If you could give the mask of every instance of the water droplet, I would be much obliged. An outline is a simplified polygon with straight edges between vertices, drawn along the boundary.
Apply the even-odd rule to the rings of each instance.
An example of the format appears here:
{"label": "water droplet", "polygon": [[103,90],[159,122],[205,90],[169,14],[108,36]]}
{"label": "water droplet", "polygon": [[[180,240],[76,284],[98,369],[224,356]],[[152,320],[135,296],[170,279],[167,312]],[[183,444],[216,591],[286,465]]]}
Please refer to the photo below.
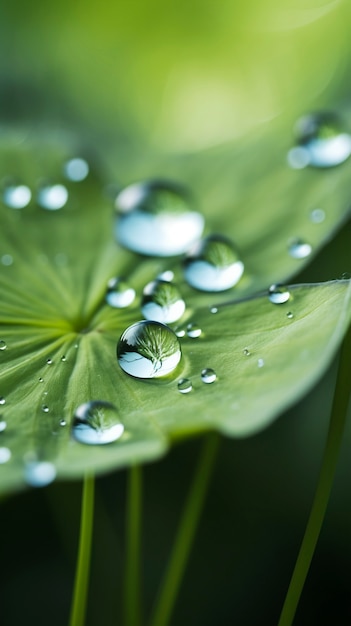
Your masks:
{"label": "water droplet", "polygon": [[237,251],[231,241],[225,237],[217,235],[212,235],[196,244],[185,260],[184,263],[184,272],[187,282],[193,287],[202,291],[215,292],[225,291],[237,284],[243,273],[244,269],[244,264],[240,259]]}
{"label": "water droplet", "polygon": [[61,209],[67,202],[68,198],[68,192],[65,186],[61,184],[55,184],[53,185],[45,185],[39,190],[37,199],[38,203],[42,208],[53,211]]}
{"label": "water droplet", "polygon": [[181,318],[185,310],[185,303],[181,296],[177,286],[170,282],[161,280],[151,281],[144,289],[141,306],[141,311],[144,317],[149,320],[154,320],[165,324],[169,324],[175,322]]}
{"label": "water droplet", "polygon": [[108,281],[106,296],[106,301],[111,307],[118,308],[125,308],[129,306],[134,300],[136,295],[135,290],[128,285],[122,278],[116,277]]}
{"label": "water droplet", "polygon": [[288,163],[292,169],[304,169],[309,164],[310,160],[309,154],[306,148],[299,146],[297,146],[290,149],[287,156]]}
{"label": "water droplet", "polygon": [[120,214],[116,226],[116,235],[119,242],[127,248],[141,254],[165,257],[184,254],[201,235],[204,227],[204,219],[202,215],[193,209],[191,199],[183,188],[173,183],[159,181],[131,184],[117,195],[116,207]]}
{"label": "water droplet", "polygon": [[6,350],[7,346],[6,342],[4,340],[0,340],[0,349],[1,351]]}
{"label": "water droplet", "polygon": [[177,337],[179,338],[183,338],[185,336],[186,332],[184,327],[179,327],[181,328],[176,328],[174,331]]}
{"label": "water droplet", "polygon": [[290,320],[291,319],[294,317],[293,313],[289,311],[287,314],[287,316]]}
{"label": "water droplet", "polygon": [[210,312],[213,314],[219,313],[218,312],[218,308],[213,306],[213,307],[210,308]]}
{"label": "water droplet", "polygon": [[296,259],[302,259],[307,257],[311,254],[312,250],[312,246],[308,243],[300,239],[295,239],[290,243],[288,247],[288,251],[290,256]]}
{"label": "water droplet", "polygon": [[186,331],[187,331],[187,336],[190,338],[196,338],[200,337],[202,333],[202,329],[196,324],[194,323],[190,323],[192,324],[188,324]]}
{"label": "water droplet", "polygon": [[216,379],[217,378],[216,374],[214,370],[210,368],[206,368],[201,371],[201,378],[204,383],[208,384],[213,383]]}
{"label": "water droplet", "polygon": [[183,379],[180,379],[177,385],[179,392],[183,394],[190,393],[188,392],[192,391],[192,381],[186,378],[181,378]]}
{"label": "water droplet", "polygon": [[158,322],[152,321],[141,321],[132,325],[125,330],[120,339],[117,346],[117,358],[120,366],[127,373],[138,378],[156,378],[168,375],[175,369],[181,358],[181,351],[178,339],[174,332],[166,326]]}
{"label": "water droplet", "polygon": [[53,363],[53,360],[50,358],[48,358],[46,362],[49,366],[50,365]]}
{"label": "water droplet", "polygon": [[66,362],[66,360],[67,360],[65,355],[64,355],[62,356],[61,357],[61,362]]}
{"label": "water droplet", "polygon": [[338,165],[344,162],[351,155],[351,136],[343,131],[341,122],[335,114],[327,112],[307,115],[298,120],[295,129],[299,151],[304,151],[305,166],[310,165],[319,168],[326,168]]}
{"label": "water droplet", "polygon": [[13,257],[9,254],[4,254],[3,256],[2,254],[1,261],[2,265],[7,266],[11,266],[13,263]]}
{"label": "water droplet", "polygon": [[325,219],[326,215],[324,210],[319,208],[315,208],[317,209],[312,210],[310,214],[310,220],[314,223],[322,223]]}
{"label": "water droplet", "polygon": [[285,286],[277,284],[273,284],[269,289],[268,296],[270,301],[274,304],[282,304],[288,301],[290,297],[290,293]]}
{"label": "water droplet", "polygon": [[8,448],[4,447],[0,447],[0,464],[4,464],[8,462],[10,460],[11,456],[11,452]]}
{"label": "water droplet", "polygon": [[75,439],[81,443],[92,445],[101,445],[111,443],[119,439],[125,430],[119,419],[118,412],[115,406],[109,402],[99,401],[92,401],[83,404],[78,407],[73,418],[72,434]]}
{"label": "water droplet", "polygon": [[65,419],[61,419],[60,422],[60,426],[62,427],[66,426],[66,421]]}
{"label": "water droplet", "polygon": [[49,411],[49,407],[46,405],[42,405],[42,411],[46,413],[50,412]]}
{"label": "water droplet", "polygon": [[45,382],[43,381],[45,380],[41,377],[37,380],[41,383]]}
{"label": "water droplet", "polygon": [[0,419],[0,433],[5,431],[7,426],[7,422],[1,418]]}
{"label": "water droplet", "polygon": [[43,487],[51,483],[55,480],[56,476],[56,469],[52,462],[44,461],[34,461],[27,461],[25,464],[25,468],[24,472],[26,483],[33,487]]}
{"label": "water droplet", "polygon": [[0,397],[0,405],[4,405],[6,402],[5,398],[4,397]]}
{"label": "water droplet", "polygon": [[257,362],[257,364],[258,368],[262,368],[264,365],[264,360],[261,358],[259,358]]}
{"label": "water droplet", "polygon": [[250,352],[248,348],[246,346],[243,350],[244,357],[245,356],[250,356],[251,353]]}
{"label": "water droplet", "polygon": [[72,158],[65,163],[63,169],[65,177],[69,180],[73,182],[79,182],[84,180],[88,176],[89,172],[89,165],[84,159],[80,158]]}
{"label": "water droplet", "polygon": [[168,282],[172,282],[174,278],[174,272],[170,270],[168,270],[161,272],[157,277],[158,280],[166,281]]}
{"label": "water droplet", "polygon": [[6,187],[3,193],[3,200],[6,205],[11,208],[16,209],[21,209],[27,206],[30,201],[32,196],[31,191],[26,185],[15,185],[13,184]]}

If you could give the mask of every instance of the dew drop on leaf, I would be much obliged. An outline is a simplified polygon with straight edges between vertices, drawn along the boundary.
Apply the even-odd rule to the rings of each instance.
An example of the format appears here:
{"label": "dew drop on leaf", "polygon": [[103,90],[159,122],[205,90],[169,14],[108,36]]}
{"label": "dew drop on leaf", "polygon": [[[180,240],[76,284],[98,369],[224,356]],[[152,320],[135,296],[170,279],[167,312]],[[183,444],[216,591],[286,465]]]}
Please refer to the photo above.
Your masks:
{"label": "dew drop on leaf", "polygon": [[61,357],[61,362],[66,362],[66,360],[67,360],[65,355],[64,355],[62,356]]}
{"label": "dew drop on leaf", "polygon": [[225,237],[218,235],[212,235],[197,243],[189,253],[184,262],[184,272],[185,278],[189,285],[199,290],[209,292],[220,292],[229,289],[238,283],[244,271],[244,266],[234,245],[230,240]]}
{"label": "dew drop on leaf", "polygon": [[264,360],[261,358],[259,358],[257,362],[257,364],[258,368],[262,368],[264,365]]}
{"label": "dew drop on leaf", "polygon": [[287,314],[288,319],[292,319],[294,316],[292,312],[290,310]]}
{"label": "dew drop on leaf", "polygon": [[162,280],[156,280],[151,282],[144,288],[143,293],[141,307],[141,312],[145,319],[150,320],[154,320],[165,324],[169,324],[178,321],[184,313],[185,309],[185,303],[176,285],[170,282]]}
{"label": "dew drop on leaf", "polygon": [[246,346],[243,350],[244,357],[245,356],[250,356],[251,353],[250,352],[248,348]]}
{"label": "dew drop on leaf", "polygon": [[45,380],[41,377],[37,380],[41,383],[45,382],[43,381]]}
{"label": "dew drop on leaf", "polygon": [[10,460],[11,456],[11,450],[6,447],[0,447],[0,464],[4,464],[6,463]]}
{"label": "dew drop on leaf", "polygon": [[206,368],[201,371],[201,379],[203,383],[209,384],[213,383],[216,379],[217,378],[216,374],[214,370],[210,368]]}
{"label": "dew drop on leaf", "polygon": [[3,200],[5,204],[9,207],[13,209],[21,209],[27,206],[31,200],[32,195],[29,187],[23,184],[17,185],[12,184],[5,187],[3,194]]}
{"label": "dew drop on leaf", "polygon": [[305,161],[305,165],[311,165],[318,168],[326,168],[335,166],[344,162],[351,154],[351,135],[343,131],[342,124],[338,117],[333,113],[325,113],[309,114],[299,119],[296,124],[295,129],[298,147],[300,151],[300,162],[304,153]]}
{"label": "dew drop on leaf", "polygon": [[53,211],[58,210],[64,207],[67,202],[68,198],[68,192],[65,186],[61,184],[56,184],[52,185],[46,185],[41,188],[38,193],[37,200],[39,205],[43,208],[47,210]]}
{"label": "dew drop on leaf", "polygon": [[181,351],[179,342],[175,333],[167,326],[155,321],[140,321],[127,328],[123,333],[117,345],[117,359],[120,366],[124,371],[132,376],[139,378],[156,378],[168,375],[176,368],[181,358]]}
{"label": "dew drop on leaf", "polygon": [[218,308],[214,306],[210,308],[210,312],[213,314],[219,313],[218,312]]}
{"label": "dew drop on leaf", "polygon": [[60,426],[62,427],[66,426],[66,421],[65,419],[61,419],[60,422]]}
{"label": "dew drop on leaf", "polygon": [[48,358],[46,362],[48,364],[46,365],[51,365],[53,362],[51,358]]}
{"label": "dew drop on leaf", "polygon": [[315,208],[317,209],[313,209],[310,213],[310,221],[317,224],[318,223],[322,223],[325,219],[326,215],[324,210],[319,208]]}
{"label": "dew drop on leaf", "polygon": [[174,272],[170,270],[166,270],[162,272],[157,276],[158,281],[159,280],[161,280],[169,282],[173,281],[174,277]]}
{"label": "dew drop on leaf", "polygon": [[44,413],[48,413],[49,411],[49,407],[46,405],[42,405],[42,410]]}
{"label": "dew drop on leaf", "polygon": [[191,380],[186,378],[181,378],[183,379],[180,379],[177,385],[179,392],[183,394],[190,393],[188,392],[192,391],[192,384]]}
{"label": "dew drop on leaf", "polygon": [[0,397],[0,405],[4,405],[6,402],[5,398],[4,397]]}
{"label": "dew drop on leaf", "polygon": [[5,420],[3,420],[0,416],[0,433],[5,431],[7,427],[7,424]]}
{"label": "dew drop on leaf", "polygon": [[0,340],[0,350],[2,351],[6,350],[7,346],[6,342],[4,340]]}
{"label": "dew drop on leaf", "polygon": [[107,304],[114,308],[125,308],[131,305],[134,300],[136,295],[135,290],[128,285],[123,279],[118,277],[114,277],[108,281],[107,290],[105,299],[106,299]]}
{"label": "dew drop on leaf", "polygon": [[87,162],[82,158],[76,157],[78,158],[73,158],[67,161],[64,165],[63,169],[65,177],[69,180],[73,182],[80,182],[86,179],[89,173],[89,166]]}
{"label": "dew drop on leaf", "polygon": [[190,323],[192,324],[188,324],[186,331],[189,338],[196,338],[200,337],[202,333],[202,329],[195,323]]}
{"label": "dew drop on leaf", "polygon": [[312,246],[308,243],[301,239],[295,239],[289,244],[288,249],[289,255],[293,258],[298,259],[302,259],[307,257],[311,254],[312,250]]}
{"label": "dew drop on leaf", "polygon": [[43,487],[51,483],[55,480],[56,476],[56,469],[53,463],[46,461],[30,460],[25,463],[24,474],[25,480],[27,484],[33,487]]}
{"label": "dew drop on leaf", "polygon": [[2,265],[7,266],[11,266],[13,263],[13,259],[12,255],[8,254],[4,254],[3,256],[2,254],[1,261]]}
{"label": "dew drop on leaf", "polygon": [[282,304],[288,301],[290,297],[290,293],[286,287],[282,285],[276,284],[270,286],[268,294],[269,300],[274,304]]}
{"label": "dew drop on leaf", "polygon": [[119,214],[116,223],[116,239],[125,247],[138,253],[153,256],[166,257],[184,254],[201,236],[204,226],[204,217],[193,208],[191,199],[183,188],[173,183],[157,181],[132,184],[119,193],[116,199],[116,208]]}
{"label": "dew drop on leaf", "polygon": [[76,409],[73,420],[72,429],[72,436],[81,443],[92,445],[104,445],[118,440],[122,435],[124,431],[124,426],[120,421],[117,409],[114,405],[108,402],[100,401],[91,401],[81,405]]}

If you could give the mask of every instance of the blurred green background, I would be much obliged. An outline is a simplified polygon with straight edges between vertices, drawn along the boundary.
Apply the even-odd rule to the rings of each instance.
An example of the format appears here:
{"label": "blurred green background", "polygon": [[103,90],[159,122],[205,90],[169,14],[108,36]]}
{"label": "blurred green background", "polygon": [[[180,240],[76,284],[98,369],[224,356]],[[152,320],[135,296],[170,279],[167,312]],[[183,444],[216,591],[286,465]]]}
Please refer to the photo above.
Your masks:
{"label": "blurred green background", "polygon": [[[110,158],[121,151],[136,159],[140,153],[196,152],[223,142],[232,141],[277,116],[296,117],[307,110],[333,105],[350,97],[348,81],[351,53],[349,38],[351,19],[349,2],[314,0],[271,0],[244,2],[178,1],[62,2],[15,1],[0,3],[0,112],[3,125],[24,121],[33,127],[71,127]],[[263,626],[276,624],[312,500],[325,438],[335,376],[335,363],[317,387],[301,402],[266,431],[248,440],[223,442],[204,515],[172,624],[198,626]],[[62,482],[40,491],[29,491],[1,502],[2,564],[0,572],[2,626],[39,625],[61,626],[67,623],[76,556],[80,503],[80,484]],[[351,576],[351,507],[349,454],[351,435],[349,427],[327,517],[295,623],[300,626],[349,626],[351,622],[350,584]],[[198,440],[177,446],[165,460],[145,468],[144,564],[146,609],[150,609],[160,579],[199,448]],[[125,472],[98,479],[93,560],[87,626],[115,626],[120,608],[123,567]],[[316,281],[337,278],[351,270],[349,222],[296,281]]]}

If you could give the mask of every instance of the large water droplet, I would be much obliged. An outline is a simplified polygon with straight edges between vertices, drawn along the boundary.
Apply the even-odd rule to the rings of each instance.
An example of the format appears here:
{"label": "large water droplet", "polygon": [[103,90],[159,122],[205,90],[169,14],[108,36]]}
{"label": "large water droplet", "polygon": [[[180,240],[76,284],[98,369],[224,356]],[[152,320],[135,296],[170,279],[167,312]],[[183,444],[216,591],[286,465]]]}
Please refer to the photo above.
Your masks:
{"label": "large water droplet", "polygon": [[92,445],[101,445],[111,443],[119,439],[122,435],[124,431],[124,426],[120,421],[116,407],[112,403],[101,401],[90,401],[79,406],[76,411],[73,419],[72,432],[73,437],[81,443]]}
{"label": "large water droplet", "polygon": [[[288,159],[292,167],[296,167],[301,168],[307,165],[311,165],[318,168],[326,168],[338,165],[344,162],[351,155],[351,138],[350,134],[343,132],[342,125],[336,114],[331,113],[308,114],[297,121],[295,130],[297,138],[298,147],[291,150]],[[298,149],[299,151],[299,159],[295,158]],[[294,159],[298,164],[294,166]]]}
{"label": "large water droplet", "polygon": [[64,174],[69,181],[75,182],[79,182],[84,180],[88,176],[89,170],[89,165],[84,159],[80,158],[72,158],[64,164]]}
{"label": "large water droplet", "polygon": [[8,462],[10,460],[11,456],[11,451],[6,447],[0,447],[0,464],[4,464]]}
{"label": "large water droplet", "polygon": [[214,235],[209,237],[196,244],[185,260],[184,265],[184,272],[187,282],[193,287],[202,291],[215,292],[225,291],[237,284],[243,274],[244,268],[244,264],[240,259],[237,251],[232,242],[224,236]]}
{"label": "large water droplet", "polygon": [[151,281],[144,289],[143,294],[141,308],[142,313],[145,318],[149,320],[154,320],[166,324],[173,323],[181,318],[185,310],[185,303],[181,296],[177,286],[170,282],[162,280]]}
{"label": "large water droplet", "polygon": [[3,200],[6,205],[11,208],[16,209],[21,209],[27,206],[30,201],[32,196],[31,191],[28,186],[24,185],[13,185],[13,184],[6,187],[3,193]]}
{"label": "large water droplet", "polygon": [[296,239],[291,241],[288,247],[288,251],[290,256],[296,259],[302,259],[307,257],[311,254],[312,250],[312,246],[307,242],[300,239]]}
{"label": "large water droplet", "polygon": [[290,293],[286,287],[282,285],[277,284],[273,284],[269,289],[268,296],[270,301],[274,304],[282,304],[288,301],[290,297]]}
{"label": "large water droplet", "polygon": [[201,379],[203,383],[209,384],[213,383],[216,379],[217,378],[216,374],[214,370],[210,368],[206,368],[201,371]]}
{"label": "large water droplet", "polygon": [[168,375],[175,369],[181,358],[181,351],[178,339],[174,332],[166,326],[158,322],[152,321],[140,321],[127,328],[122,335],[117,346],[117,358],[120,366],[127,373],[138,378],[156,378]]}
{"label": "large water droplet", "polygon": [[68,192],[65,186],[61,184],[56,184],[52,185],[46,185],[41,188],[38,193],[37,199],[38,203],[42,208],[53,211],[61,209],[66,203],[68,199]]}
{"label": "large water droplet", "polygon": [[6,342],[4,340],[0,340],[0,349],[1,351],[6,350],[7,346]]}
{"label": "large water droplet", "polygon": [[106,297],[106,301],[111,307],[118,308],[125,308],[129,306],[134,301],[136,293],[134,289],[129,286],[122,278],[116,277],[109,280],[107,287]]}
{"label": "large water droplet", "polygon": [[184,189],[173,183],[158,181],[153,182],[139,183],[131,185],[118,194],[116,201],[116,207],[120,214],[116,226],[116,236],[119,242],[127,248],[141,254],[165,257],[184,254],[203,233],[204,219],[202,215],[193,209],[191,200]]}
{"label": "large water droplet", "polygon": [[31,460],[25,463],[25,468],[24,473],[26,482],[31,486],[36,487],[43,487],[51,483],[55,480],[56,476],[56,469],[53,463],[46,461]]}
{"label": "large water droplet", "polygon": [[190,393],[188,392],[192,391],[192,383],[190,379],[184,378],[182,379],[180,379],[177,385],[179,392],[183,394]]}

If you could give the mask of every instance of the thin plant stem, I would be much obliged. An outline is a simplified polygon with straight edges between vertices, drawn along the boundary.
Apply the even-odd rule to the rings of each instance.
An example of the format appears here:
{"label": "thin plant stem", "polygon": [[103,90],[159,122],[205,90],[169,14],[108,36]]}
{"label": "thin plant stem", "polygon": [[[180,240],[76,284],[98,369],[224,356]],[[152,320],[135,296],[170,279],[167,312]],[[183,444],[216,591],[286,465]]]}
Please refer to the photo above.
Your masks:
{"label": "thin plant stem", "polygon": [[79,543],[77,563],[72,604],[69,626],[84,626],[85,619],[88,589],[90,568],[90,563],[93,523],[94,501],[94,486],[95,488],[94,476],[90,475],[86,475],[84,479],[83,485],[81,519]]}
{"label": "thin plant stem", "polygon": [[126,528],[126,561],[124,611],[125,611],[124,622],[125,626],[141,626],[142,621],[141,614],[140,568],[141,556],[141,524],[142,502],[142,468],[137,465],[131,467],[128,474],[127,497]]}
{"label": "thin plant stem", "polygon": [[204,503],[219,443],[219,435],[211,433],[206,435],[184,509],[169,561],[151,621],[151,626],[167,626],[177,597],[196,531]]}
{"label": "thin plant stem", "polygon": [[294,618],[300,598],[311,563],[321,529],[330,495],[336,468],[346,420],[350,394],[350,383],[351,328],[349,330],[343,343],[340,355],[328,435],[318,483],[308,522],[282,610],[278,626],[292,626]]}

